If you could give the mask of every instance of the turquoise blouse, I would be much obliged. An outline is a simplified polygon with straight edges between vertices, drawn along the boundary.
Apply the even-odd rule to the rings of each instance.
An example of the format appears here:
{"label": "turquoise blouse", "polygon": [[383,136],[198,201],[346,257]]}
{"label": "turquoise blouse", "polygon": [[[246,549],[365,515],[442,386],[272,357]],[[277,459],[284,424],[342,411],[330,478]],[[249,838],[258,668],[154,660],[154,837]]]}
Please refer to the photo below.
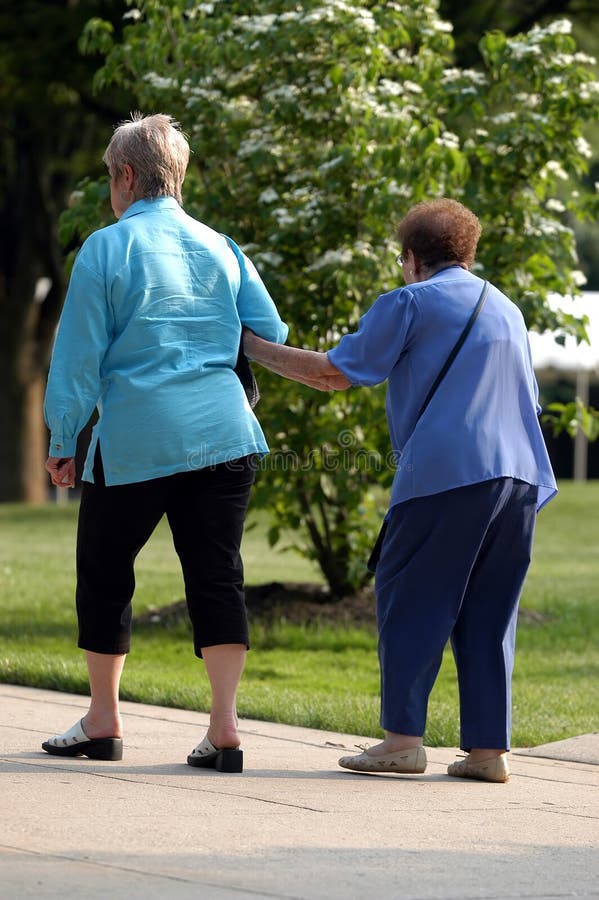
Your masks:
{"label": "turquoise blouse", "polygon": [[117,222],[90,235],[76,258],[54,346],[45,399],[45,418],[51,433],[49,455],[57,457],[75,456],[77,438],[97,406],[99,413],[83,472],[83,480],[93,481],[92,469],[96,445],[100,444],[107,486],[138,482],[223,462],[254,453],[268,453],[267,441],[234,371],[243,324],[268,341],[283,343],[289,333],[253,264],[234,243],[186,214],[173,197],[136,201]]}

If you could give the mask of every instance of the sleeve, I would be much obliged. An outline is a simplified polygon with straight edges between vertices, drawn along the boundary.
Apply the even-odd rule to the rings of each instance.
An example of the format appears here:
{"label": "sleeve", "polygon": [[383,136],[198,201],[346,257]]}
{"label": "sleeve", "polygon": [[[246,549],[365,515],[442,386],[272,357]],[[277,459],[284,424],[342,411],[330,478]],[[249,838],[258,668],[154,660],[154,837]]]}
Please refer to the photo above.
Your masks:
{"label": "sleeve", "polygon": [[537,418],[542,414],[542,408],[539,402],[539,386],[535,375],[532,351],[527,333],[525,333],[525,337],[530,376],[532,384],[532,391],[536,410]]}
{"label": "sleeve", "polygon": [[101,384],[101,365],[112,336],[113,321],[107,297],[104,277],[87,266],[84,261],[84,248],[82,248],[74,265],[54,344],[44,404],[44,416],[51,433],[49,456],[70,457],[75,455],[78,435],[87,423],[99,399]]}
{"label": "sleeve", "polygon": [[406,348],[409,339],[410,329],[415,317],[416,309],[413,296],[409,290],[404,288],[379,296],[370,308],[360,319],[357,331],[344,336],[336,347],[328,351],[328,359],[355,386],[371,386],[382,382],[387,379],[391,371]]}
{"label": "sleeve", "polygon": [[238,261],[241,275],[241,281],[237,299],[238,314],[243,325],[249,328],[261,338],[276,343],[285,343],[288,333],[288,326],[281,320],[274,302],[267,290],[259,274],[251,261],[235,243],[231,238],[227,237],[228,242]]}

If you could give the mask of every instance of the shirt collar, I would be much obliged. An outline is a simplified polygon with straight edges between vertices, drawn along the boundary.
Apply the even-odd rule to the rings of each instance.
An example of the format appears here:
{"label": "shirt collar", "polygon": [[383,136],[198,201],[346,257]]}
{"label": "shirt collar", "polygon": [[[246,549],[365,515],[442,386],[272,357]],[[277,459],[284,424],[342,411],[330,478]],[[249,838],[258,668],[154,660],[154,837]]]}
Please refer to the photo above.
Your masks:
{"label": "shirt collar", "polygon": [[180,208],[178,201],[172,197],[157,197],[159,198],[142,199],[135,202],[120,216],[121,220],[149,211]]}
{"label": "shirt collar", "polygon": [[431,276],[426,280],[431,281],[437,279],[437,278],[446,277],[450,275],[455,276],[456,272],[465,275],[473,275],[469,270],[457,265],[449,265],[439,270]]}

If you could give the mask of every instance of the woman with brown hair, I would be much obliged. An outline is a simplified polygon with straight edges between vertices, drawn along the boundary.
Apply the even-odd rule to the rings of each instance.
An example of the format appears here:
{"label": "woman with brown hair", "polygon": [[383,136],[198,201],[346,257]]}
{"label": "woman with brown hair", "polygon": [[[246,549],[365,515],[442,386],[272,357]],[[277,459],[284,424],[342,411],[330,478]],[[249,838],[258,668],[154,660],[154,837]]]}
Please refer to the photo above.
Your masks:
{"label": "woman with brown hair", "polygon": [[455,200],[441,199],[415,205],[399,224],[400,263],[406,286],[381,295],[361,319],[357,329],[326,354],[277,346],[248,333],[244,340],[247,355],[273,371],[321,390],[373,385],[387,380],[387,418],[397,466],[375,571],[381,678],[381,724],[385,734],[383,742],[339,761],[342,767],[360,772],[421,773],[427,767],[423,743],[429,695],[438,674],[445,645],[450,639],[458,672],[462,747],[469,755],[449,766],[449,775],[500,782],[509,780],[507,757],[511,735],[511,685],[518,603],[529,564],[537,510],[555,494],[556,486],[538,420],[537,389],[523,316],[506,296],[470,271],[481,230],[477,216]]}

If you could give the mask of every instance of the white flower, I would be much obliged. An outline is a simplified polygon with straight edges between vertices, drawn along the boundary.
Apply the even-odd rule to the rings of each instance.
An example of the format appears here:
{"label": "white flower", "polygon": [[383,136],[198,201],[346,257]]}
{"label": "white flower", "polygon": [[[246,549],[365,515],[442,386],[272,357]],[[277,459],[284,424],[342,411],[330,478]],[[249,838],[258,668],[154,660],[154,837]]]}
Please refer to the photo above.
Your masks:
{"label": "white flower", "polygon": [[412,195],[412,189],[410,185],[404,184],[398,184],[396,180],[392,179],[387,183],[387,192],[389,195],[410,198]]}
{"label": "white flower", "polygon": [[266,92],[264,96],[270,101],[279,100],[294,101],[297,97],[299,93],[299,88],[293,84],[282,84]]}
{"label": "white flower", "polygon": [[442,146],[452,149],[459,149],[460,145],[459,137],[455,134],[450,132],[444,132],[441,136],[435,139],[435,143]]}
{"label": "white flower", "polygon": [[364,257],[373,259],[377,256],[373,249],[372,245],[365,241],[357,241],[354,245],[354,250],[355,254]]}
{"label": "white flower", "polygon": [[563,213],[566,208],[562,202],[556,199],[548,199],[546,203],[546,210],[558,213]]}
{"label": "white flower", "polygon": [[518,102],[519,104],[527,106],[538,106],[541,100],[540,94],[533,94],[519,93],[514,96],[514,100]]}
{"label": "white flower", "polygon": [[590,144],[584,137],[580,136],[575,141],[575,145],[576,149],[580,155],[586,158],[592,158],[592,149]]}
{"label": "white flower", "polygon": [[181,89],[183,94],[187,93],[190,95],[186,105],[190,109],[197,100],[206,100],[210,102],[222,102],[222,96],[218,90],[210,90],[198,87],[194,87],[192,88]]}
{"label": "white flower", "polygon": [[269,152],[273,156],[280,156],[282,151],[280,147],[272,142],[270,134],[266,131],[255,130],[251,132],[247,138],[241,143],[238,152],[238,157],[243,158],[248,157],[259,151]]}
{"label": "white flower", "polygon": [[132,21],[136,21],[142,18],[142,12],[138,9],[135,8],[123,14],[122,18],[125,20],[130,18]]}
{"label": "white flower", "polygon": [[557,53],[552,56],[552,61],[553,65],[558,65],[565,68],[571,66],[574,61],[574,54]]}
{"label": "white flower", "polygon": [[513,57],[518,61],[528,55],[537,56],[541,56],[541,50],[539,46],[535,44],[524,44],[517,41],[508,41],[508,46],[509,46]]}
{"label": "white flower", "polygon": [[278,200],[279,196],[277,192],[272,186],[266,189],[259,195],[258,200],[259,203],[269,204]]}
{"label": "white flower", "polygon": [[144,75],[144,80],[148,81],[153,87],[159,90],[166,90],[171,89],[177,85],[175,79],[161,76],[154,72],[149,72]]}
{"label": "white flower", "polygon": [[384,95],[389,96],[399,96],[402,92],[402,87],[398,82],[392,81],[389,79],[381,79],[378,86],[379,92]]}
{"label": "white flower", "polygon": [[272,216],[276,219],[278,227],[282,227],[290,225],[294,225],[296,221],[295,219],[285,207],[279,207],[271,211]]}
{"label": "white flower", "polygon": [[279,253],[266,251],[266,252],[257,253],[253,255],[253,260],[258,269],[261,266],[268,266],[272,268],[276,268],[280,266],[283,261],[283,257]]}
{"label": "white flower", "polygon": [[69,196],[68,201],[68,206],[71,208],[77,205],[84,196],[84,192],[80,190],[73,190]]}
{"label": "white flower", "polygon": [[462,70],[458,68],[448,68],[443,71],[442,80],[443,82],[447,82],[457,80],[461,80],[464,74]]}
{"label": "white flower", "polygon": [[572,33],[572,22],[567,19],[561,19],[553,22],[541,29],[544,33],[552,35],[561,34],[568,35]]}
{"label": "white flower", "polygon": [[540,172],[542,178],[546,178],[548,173],[550,173],[556,177],[564,180],[568,180],[568,175],[559,162],[553,160],[549,160]]}
{"label": "white flower", "polygon": [[582,271],[578,270],[573,270],[570,274],[571,278],[573,282],[577,287],[581,287],[586,284],[588,279]]}
{"label": "white flower", "polygon": [[377,26],[371,11],[364,8],[356,11],[356,18],[357,16],[359,26],[369,33],[373,33],[377,30]]}
{"label": "white flower", "polygon": [[555,237],[567,230],[562,224],[553,219],[539,218],[533,223],[531,223],[524,229],[526,234],[537,237]]}
{"label": "white flower", "polygon": [[343,162],[344,158],[343,156],[338,156],[321,164],[317,169],[322,173],[326,172],[336,167]]}
{"label": "white flower", "polygon": [[345,265],[351,262],[352,258],[352,252],[346,248],[341,250],[328,250],[318,259],[311,265],[307,267],[307,271],[314,271],[328,266],[337,267]]}
{"label": "white flower", "polygon": [[268,15],[248,16],[241,16],[236,19],[236,24],[244,30],[254,34],[260,34],[267,33],[273,26],[277,18],[275,14],[266,14]]}
{"label": "white flower", "polygon": [[491,121],[495,124],[501,125],[504,124],[508,124],[512,122],[516,119],[516,113],[513,111],[507,111],[509,112],[501,113],[491,117]]}
{"label": "white flower", "polygon": [[597,62],[596,58],[585,53],[581,52],[574,53],[574,61],[585,65],[594,66]]}
{"label": "white flower", "polygon": [[593,82],[589,82],[585,85],[582,85],[579,89],[579,93],[578,95],[580,100],[587,101],[593,99],[599,92],[599,82],[595,81]]}

